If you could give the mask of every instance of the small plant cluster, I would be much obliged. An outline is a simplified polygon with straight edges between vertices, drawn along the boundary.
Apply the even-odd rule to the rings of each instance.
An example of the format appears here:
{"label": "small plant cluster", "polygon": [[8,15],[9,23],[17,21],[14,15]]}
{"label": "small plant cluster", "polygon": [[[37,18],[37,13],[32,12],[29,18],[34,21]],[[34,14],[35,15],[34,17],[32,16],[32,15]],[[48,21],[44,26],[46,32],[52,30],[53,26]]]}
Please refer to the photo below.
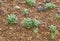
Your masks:
{"label": "small plant cluster", "polygon": [[8,15],[7,19],[8,23],[13,24],[17,23],[18,22],[18,18],[13,14],[9,14],[11,15]]}
{"label": "small plant cluster", "polygon": [[29,10],[25,8],[23,10],[23,14],[25,15],[29,13]]}
{"label": "small plant cluster", "polygon": [[34,31],[34,33],[37,33],[38,32],[38,28],[35,28]]}
{"label": "small plant cluster", "polygon": [[49,9],[55,9],[56,7],[56,5],[52,3],[46,3],[44,7],[38,8],[37,9],[38,13],[40,11],[45,11]]}
{"label": "small plant cluster", "polygon": [[26,4],[27,3],[31,6],[35,6],[36,2],[36,0],[26,0]]}
{"label": "small plant cluster", "polygon": [[25,18],[24,21],[24,23],[23,23],[25,27],[29,29],[33,27],[38,27],[40,23],[39,21],[35,19]]}
{"label": "small plant cluster", "polygon": [[52,39],[54,39],[56,35],[57,33],[58,35],[58,29],[57,31],[56,26],[52,25],[50,26],[51,38]]}
{"label": "small plant cluster", "polygon": [[[9,14],[7,18],[8,22],[8,23],[13,24],[17,23],[18,21],[18,19],[14,14],[10,14],[10,16]],[[23,10],[23,14],[25,15],[29,13],[29,10],[25,8]],[[21,7],[16,6],[15,9],[19,9]]]}
{"label": "small plant cluster", "polygon": [[30,28],[33,26],[32,23],[32,19],[28,18],[25,18],[24,21],[24,23],[23,23],[25,27],[29,29]]}
{"label": "small plant cluster", "polygon": [[[23,22],[23,25],[28,29],[35,27],[36,29],[34,31],[36,34],[38,31],[38,27],[41,23],[41,22],[35,19],[27,18],[25,18]],[[41,8],[38,8],[37,12],[38,11],[45,11],[47,9],[55,9],[56,7],[56,5],[52,3],[49,2],[51,1],[46,0],[47,3],[46,3],[45,7]],[[11,14],[7,16],[7,20],[9,22],[7,23],[14,24],[18,22],[18,18],[15,16],[17,15]],[[56,26],[52,25],[50,27],[51,39],[54,39],[58,31],[57,32]],[[27,3],[31,6],[35,6],[36,2],[36,0],[26,0],[26,4]],[[24,15],[29,14],[29,10],[25,8],[24,7],[23,12]],[[18,10],[21,8],[18,6],[16,6],[15,9]],[[60,17],[57,13],[56,18],[60,18]],[[14,0],[9,0],[10,2]],[[1,4],[1,3],[0,2],[0,4]]]}
{"label": "small plant cluster", "polygon": [[46,9],[55,9],[56,7],[56,5],[52,3],[46,3]]}

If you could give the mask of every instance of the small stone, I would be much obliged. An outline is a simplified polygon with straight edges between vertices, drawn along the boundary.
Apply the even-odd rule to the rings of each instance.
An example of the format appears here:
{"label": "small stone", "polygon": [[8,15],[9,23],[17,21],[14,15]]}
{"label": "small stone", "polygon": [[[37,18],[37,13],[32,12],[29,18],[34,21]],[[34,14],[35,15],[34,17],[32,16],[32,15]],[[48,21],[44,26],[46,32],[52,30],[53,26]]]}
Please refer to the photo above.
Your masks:
{"label": "small stone", "polygon": [[59,15],[60,11],[60,10],[58,10],[57,12]]}
{"label": "small stone", "polygon": [[1,27],[0,29],[1,31]]}
{"label": "small stone", "polygon": [[18,2],[18,4],[25,4],[27,2],[24,1],[20,2],[22,1]]}
{"label": "small stone", "polygon": [[56,0],[56,3],[59,3],[60,1],[60,0]]}
{"label": "small stone", "polygon": [[0,14],[4,14],[4,10],[0,9]]}
{"label": "small stone", "polygon": [[43,25],[40,26],[45,27],[44,23]]}
{"label": "small stone", "polygon": [[40,8],[37,8],[38,13],[39,12],[42,11],[46,11],[46,8],[44,7]]}
{"label": "small stone", "polygon": [[50,32],[45,32],[45,35],[50,35]]}
{"label": "small stone", "polygon": [[50,1],[51,0],[46,0],[46,3],[49,3]]}
{"label": "small stone", "polygon": [[11,27],[10,29],[12,30],[14,28]]}
{"label": "small stone", "polygon": [[43,3],[41,2],[36,3],[39,5],[43,5]]}
{"label": "small stone", "polygon": [[44,34],[44,32],[40,32],[43,34]]}
{"label": "small stone", "polygon": [[19,10],[21,8],[18,6],[13,7],[17,10]]}
{"label": "small stone", "polygon": [[13,33],[8,33],[11,35]]}

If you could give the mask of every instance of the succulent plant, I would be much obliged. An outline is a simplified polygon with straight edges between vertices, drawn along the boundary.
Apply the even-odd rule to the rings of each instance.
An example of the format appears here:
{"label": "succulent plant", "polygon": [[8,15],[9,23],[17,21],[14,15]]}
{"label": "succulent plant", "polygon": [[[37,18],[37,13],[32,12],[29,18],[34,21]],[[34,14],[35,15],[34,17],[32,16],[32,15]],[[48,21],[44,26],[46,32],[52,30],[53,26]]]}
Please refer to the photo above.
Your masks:
{"label": "succulent plant", "polygon": [[46,3],[45,7],[46,5],[46,9],[55,9],[56,7],[56,5],[52,3]]}
{"label": "succulent plant", "polygon": [[35,6],[36,2],[36,0],[26,0],[26,4],[27,3],[31,6]]}
{"label": "succulent plant", "polygon": [[26,28],[38,27],[40,23],[39,21],[35,19],[25,18],[24,21],[24,23],[23,23]]}
{"label": "succulent plant", "polygon": [[56,29],[56,26],[52,25],[50,27],[50,31],[54,33]]}
{"label": "succulent plant", "polygon": [[59,19],[60,19],[60,14],[56,14],[56,18]]}
{"label": "succulent plant", "polygon": [[41,22],[35,19],[32,20],[33,24],[34,27],[38,27],[39,25],[40,23],[41,25]]}
{"label": "succulent plant", "polygon": [[28,18],[25,18],[24,21],[24,23],[23,23],[25,27],[29,29],[33,26],[32,23],[32,19]]}
{"label": "succulent plant", "polygon": [[17,23],[18,22],[18,18],[13,14],[9,14],[11,15],[8,15],[7,19],[8,23],[13,24]]}
{"label": "succulent plant", "polygon": [[38,32],[38,28],[35,28],[34,31],[34,33],[37,33]]}
{"label": "succulent plant", "polygon": [[57,31],[56,26],[52,25],[50,27],[51,37],[49,38],[54,39],[56,35],[57,33],[58,35],[58,29]]}
{"label": "succulent plant", "polygon": [[29,10],[25,8],[23,10],[23,14],[28,14],[29,12]]}

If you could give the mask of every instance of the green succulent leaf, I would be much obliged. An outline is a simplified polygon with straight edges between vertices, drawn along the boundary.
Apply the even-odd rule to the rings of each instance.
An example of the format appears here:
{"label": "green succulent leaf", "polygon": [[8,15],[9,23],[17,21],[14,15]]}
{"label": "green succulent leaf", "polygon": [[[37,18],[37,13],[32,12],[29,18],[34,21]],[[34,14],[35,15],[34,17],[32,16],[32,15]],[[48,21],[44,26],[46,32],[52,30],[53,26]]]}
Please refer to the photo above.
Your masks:
{"label": "green succulent leaf", "polygon": [[52,25],[50,27],[50,31],[53,32],[55,32],[56,28],[56,26]]}
{"label": "green succulent leaf", "polygon": [[38,28],[35,28],[34,31],[34,33],[37,33],[38,32]]}
{"label": "green succulent leaf", "polygon": [[32,23],[32,19],[28,18],[25,18],[24,21],[24,26],[29,29],[30,28],[33,26]]}
{"label": "green succulent leaf", "polygon": [[29,12],[29,10],[25,8],[23,10],[23,14],[28,14]]}
{"label": "green succulent leaf", "polygon": [[56,18],[59,19],[60,19],[60,15],[58,14],[56,14]]}
{"label": "green succulent leaf", "polygon": [[55,38],[56,34],[58,34],[58,29],[57,31],[56,26],[52,25],[50,26],[51,36],[50,38],[53,39]]}
{"label": "green succulent leaf", "polygon": [[39,25],[40,23],[41,25],[41,22],[35,19],[32,20],[33,22],[34,27],[38,27]]}
{"label": "green succulent leaf", "polygon": [[27,3],[31,6],[35,6],[36,2],[36,0],[26,0],[26,4]]}
{"label": "green succulent leaf", "polygon": [[13,24],[17,23],[18,22],[18,18],[13,14],[9,14],[11,15],[8,15],[7,19],[8,23]]}
{"label": "green succulent leaf", "polygon": [[56,7],[56,5],[52,3],[46,3],[45,7],[46,5],[46,9],[55,9]]}

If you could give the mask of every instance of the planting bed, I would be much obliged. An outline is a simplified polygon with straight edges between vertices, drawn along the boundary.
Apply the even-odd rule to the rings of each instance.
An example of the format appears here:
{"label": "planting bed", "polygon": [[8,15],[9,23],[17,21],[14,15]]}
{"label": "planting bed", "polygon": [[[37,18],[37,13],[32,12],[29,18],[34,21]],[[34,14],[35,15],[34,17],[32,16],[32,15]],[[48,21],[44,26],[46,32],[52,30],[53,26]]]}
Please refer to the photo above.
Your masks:
{"label": "planting bed", "polygon": [[[7,0],[2,0],[3,3],[2,3],[2,6],[0,6],[0,41],[60,41],[60,19],[58,19],[55,17],[58,11],[60,15],[60,1],[56,1],[56,0],[51,0],[52,3],[56,4],[57,7],[55,9],[50,9],[45,11],[40,11],[39,12],[37,10],[38,7],[41,7],[41,5],[38,5],[39,2],[42,2],[44,6],[45,5],[45,1],[44,0],[36,0],[36,5],[34,7],[29,6],[27,3],[25,3],[25,0],[14,0],[10,2],[10,1]],[[32,18],[32,19],[36,19],[38,20],[41,21],[41,24],[38,26],[38,32],[36,33],[33,32],[34,29],[36,28],[27,29],[23,25],[24,18]],[[55,38],[52,40],[52,39],[50,39],[50,30],[49,30],[49,27],[50,25],[55,25],[56,26],[59,33],[55,36]],[[13,14],[16,15],[17,18],[18,18],[18,22],[16,24],[10,24],[8,23],[7,18],[8,15]],[[22,14],[23,13],[23,10],[25,8],[29,9],[29,14],[26,14],[26,15]],[[15,6],[19,6],[20,8],[18,10],[15,10],[15,8],[14,8]],[[43,7],[43,6],[42,7]]]}

